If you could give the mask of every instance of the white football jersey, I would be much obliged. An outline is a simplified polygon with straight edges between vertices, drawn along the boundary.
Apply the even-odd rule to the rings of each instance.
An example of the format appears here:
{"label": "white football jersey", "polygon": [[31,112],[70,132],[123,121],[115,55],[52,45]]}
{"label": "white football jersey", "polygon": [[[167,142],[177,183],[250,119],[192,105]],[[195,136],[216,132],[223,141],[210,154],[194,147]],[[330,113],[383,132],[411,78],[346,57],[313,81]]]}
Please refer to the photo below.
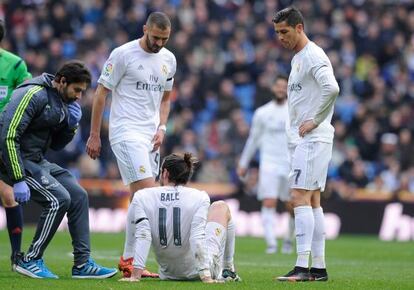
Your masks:
{"label": "white football jersey", "polygon": [[[136,204],[136,219],[147,218],[149,222],[151,230],[152,245],[159,267],[160,279],[187,280],[200,278],[195,257],[191,247],[190,237],[200,237],[205,238],[204,234],[208,211],[210,204],[210,199],[206,192],[191,188],[182,186],[163,186],[159,187],[148,188],[141,190],[136,193],[132,202]],[[197,224],[197,230],[202,230],[202,233],[194,232],[194,224],[192,228],[192,223],[194,219],[203,221],[203,225]]]}
{"label": "white football jersey", "polygon": [[171,91],[173,84],[173,77],[176,71],[176,59],[172,52],[163,47],[158,53],[148,53],[141,48],[139,39],[127,43],[113,50],[105,64],[98,82],[112,91],[112,101],[110,113],[109,130],[109,139],[111,143],[134,139],[138,134],[147,139],[152,139],[155,134],[159,124],[160,102],[165,91]]}
{"label": "white football jersey", "polygon": [[260,166],[270,166],[275,168],[280,174],[284,175],[289,172],[288,153],[288,143],[286,131],[286,123],[288,119],[288,107],[287,102],[279,106],[275,101],[270,101],[270,102],[260,107],[255,111],[250,131],[249,137],[243,150],[240,160],[240,166],[247,168],[257,149],[260,151]]}
{"label": "white football jersey", "polygon": [[[332,86],[338,86],[333,74],[333,69],[330,60],[322,49],[310,40],[307,45],[292,58],[291,65],[291,70],[288,82],[288,101],[290,124],[290,129],[296,132],[299,132],[299,127],[304,121],[313,119],[321,103],[322,95],[322,90],[320,83],[326,81],[326,79],[318,80],[318,70],[327,67],[330,75],[329,82],[335,82]],[[319,126],[304,136],[303,141],[309,142],[316,141],[332,143],[334,135],[334,129],[331,123],[333,112],[333,106],[328,115],[319,125]]]}

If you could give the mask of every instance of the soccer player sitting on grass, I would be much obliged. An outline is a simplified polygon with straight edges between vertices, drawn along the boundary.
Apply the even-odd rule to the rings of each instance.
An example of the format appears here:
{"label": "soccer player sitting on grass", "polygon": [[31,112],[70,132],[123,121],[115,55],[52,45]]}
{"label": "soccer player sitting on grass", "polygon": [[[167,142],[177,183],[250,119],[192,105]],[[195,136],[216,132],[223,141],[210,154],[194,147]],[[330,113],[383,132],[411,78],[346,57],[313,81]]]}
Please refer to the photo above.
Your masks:
{"label": "soccer player sitting on grass", "polygon": [[126,243],[130,243],[134,252],[129,252],[124,258],[132,260],[131,264],[121,269],[127,277],[120,280],[134,282],[140,280],[145,266],[151,243],[153,247],[159,267],[160,280],[200,280],[206,283],[214,283],[220,281],[240,281],[240,277],[235,273],[233,261],[235,242],[235,229],[227,204],[222,201],[215,202],[210,205],[210,199],[206,192],[191,188],[185,186],[191,177],[195,160],[189,152],[184,154],[172,154],[166,157],[162,165],[160,179],[161,186],[139,190],[134,196],[128,210],[127,225],[127,232],[132,233],[127,238]]}

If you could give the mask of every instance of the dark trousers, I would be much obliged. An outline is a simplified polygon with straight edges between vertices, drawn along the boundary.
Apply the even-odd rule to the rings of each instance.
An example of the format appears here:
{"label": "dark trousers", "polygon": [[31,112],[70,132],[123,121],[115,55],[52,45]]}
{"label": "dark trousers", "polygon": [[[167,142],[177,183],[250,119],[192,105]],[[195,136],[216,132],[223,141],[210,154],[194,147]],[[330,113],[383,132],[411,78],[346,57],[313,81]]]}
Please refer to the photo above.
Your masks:
{"label": "dark trousers", "polygon": [[37,226],[36,232],[28,252],[25,257],[25,260],[37,259],[42,257],[44,251],[53,237],[65,214],[67,214],[68,226],[72,240],[74,259],[75,265],[83,264],[89,258],[90,252],[90,243],[89,216],[88,209],[89,209],[87,192],[80,186],[74,176],[67,170],[59,166],[44,159],[38,163],[25,160],[24,164],[27,176],[24,178],[31,190],[31,199],[38,203],[43,207]]}

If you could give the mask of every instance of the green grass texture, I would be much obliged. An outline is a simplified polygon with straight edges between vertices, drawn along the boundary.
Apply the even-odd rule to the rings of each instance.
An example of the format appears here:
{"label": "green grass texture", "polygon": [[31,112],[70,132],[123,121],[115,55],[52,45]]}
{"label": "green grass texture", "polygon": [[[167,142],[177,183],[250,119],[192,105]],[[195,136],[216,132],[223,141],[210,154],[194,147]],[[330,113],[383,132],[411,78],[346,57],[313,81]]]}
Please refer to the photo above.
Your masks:
{"label": "green grass texture", "polygon": [[[209,285],[198,282],[183,282],[161,281],[157,279],[144,279],[137,283],[117,282],[121,277],[120,272],[113,278],[102,280],[77,280],[71,278],[72,257],[71,239],[68,232],[58,232],[46,250],[44,258],[46,264],[50,270],[59,276],[59,280],[34,279],[22,276],[10,271],[10,249],[7,232],[3,230],[0,234],[0,289],[38,289],[80,289],[84,290],[101,289],[189,289],[193,290],[202,289],[391,289],[414,289],[414,242],[383,242],[372,236],[356,236],[342,235],[338,239],[326,241],[326,252],[329,277],[329,282],[276,282],[275,277],[287,273],[294,265],[297,255],[271,254],[264,254],[265,244],[262,239],[246,237],[239,237],[236,241],[235,263],[237,270],[243,281],[237,283],[213,284]],[[91,237],[92,257],[100,264],[110,267],[116,267],[123,248],[124,233],[93,233]],[[34,233],[34,228],[26,227],[24,233],[23,250],[27,250]],[[151,253],[147,265],[150,270],[155,271],[157,267],[153,254]]]}

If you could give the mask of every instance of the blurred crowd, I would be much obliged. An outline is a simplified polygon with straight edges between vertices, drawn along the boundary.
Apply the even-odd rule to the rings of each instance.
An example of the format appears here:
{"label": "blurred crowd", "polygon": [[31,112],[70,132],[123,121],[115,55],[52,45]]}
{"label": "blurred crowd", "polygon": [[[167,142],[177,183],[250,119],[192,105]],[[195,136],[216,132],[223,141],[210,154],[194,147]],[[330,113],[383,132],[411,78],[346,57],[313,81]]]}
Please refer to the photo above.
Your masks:
{"label": "blurred crowd", "polygon": [[[3,48],[13,51],[25,59],[31,73],[35,76],[45,71],[54,73],[61,63],[68,59],[76,58],[85,61],[93,75],[92,87],[82,99],[83,118],[79,133],[63,154],[49,157],[73,170],[80,177],[119,178],[116,162],[108,144],[107,133],[110,101],[107,102],[102,133],[103,150],[99,160],[92,160],[85,154],[85,146],[89,133],[91,109],[94,89],[102,67],[112,49],[142,35],[142,27],[148,14],[153,11],[164,11],[172,20],[172,34],[167,46],[177,57],[177,68],[171,113],[168,124],[168,136],[163,148],[164,155],[173,151],[191,151],[202,160],[194,178],[201,182],[239,182],[235,173],[236,164],[248,135],[252,116],[255,109],[272,99],[270,87],[277,74],[289,74],[292,53],[283,49],[276,39],[271,20],[276,11],[289,5],[292,1],[203,0],[73,0],[69,1],[35,0],[13,0],[0,4],[0,17],[6,20],[8,34],[2,44]],[[333,121],[336,131],[333,156],[329,173],[328,194],[335,198],[351,199],[357,188],[366,188],[375,192],[414,192],[414,119],[414,5],[411,1],[353,0],[311,0],[293,1],[306,18],[305,29],[312,40],[325,49],[333,65],[341,91],[336,104],[336,111]]]}

